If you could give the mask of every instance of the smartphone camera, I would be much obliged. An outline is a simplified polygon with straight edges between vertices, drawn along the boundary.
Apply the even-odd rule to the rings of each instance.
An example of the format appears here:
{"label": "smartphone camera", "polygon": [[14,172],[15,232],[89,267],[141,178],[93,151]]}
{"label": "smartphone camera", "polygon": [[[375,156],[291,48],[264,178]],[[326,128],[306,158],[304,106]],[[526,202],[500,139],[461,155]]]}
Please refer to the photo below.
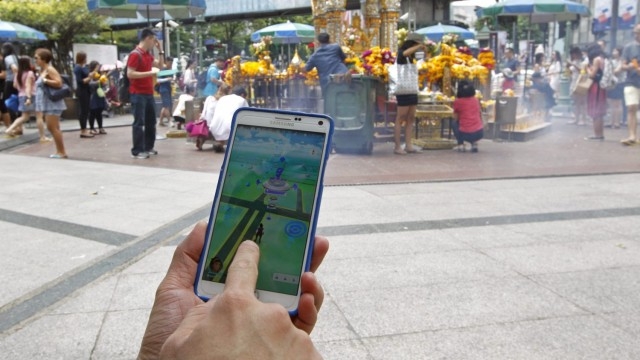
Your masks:
{"label": "smartphone camera", "polygon": [[322,126],[324,122],[321,120],[319,120],[318,123],[319,126]]}

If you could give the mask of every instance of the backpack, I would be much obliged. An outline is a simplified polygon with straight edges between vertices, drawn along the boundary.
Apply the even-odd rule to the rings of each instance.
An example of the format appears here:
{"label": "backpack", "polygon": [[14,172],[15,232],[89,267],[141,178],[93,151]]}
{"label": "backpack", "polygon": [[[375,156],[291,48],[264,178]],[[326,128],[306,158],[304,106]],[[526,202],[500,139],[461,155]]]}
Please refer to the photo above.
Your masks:
{"label": "backpack", "polygon": [[206,86],[208,82],[208,69],[206,69],[200,73],[197,78],[197,85],[198,89],[203,90]]}
{"label": "backpack", "polygon": [[614,73],[613,64],[611,60],[605,57],[604,62],[604,67],[603,74],[601,78],[599,83],[600,87],[606,90],[610,90],[616,87],[618,80]]}
{"label": "backpack", "polygon": [[[121,103],[130,103],[130,81],[127,74],[128,66],[125,66],[118,82],[118,98]],[[128,55],[131,56],[134,52],[138,52],[138,65],[140,64],[142,53],[136,48]]]}

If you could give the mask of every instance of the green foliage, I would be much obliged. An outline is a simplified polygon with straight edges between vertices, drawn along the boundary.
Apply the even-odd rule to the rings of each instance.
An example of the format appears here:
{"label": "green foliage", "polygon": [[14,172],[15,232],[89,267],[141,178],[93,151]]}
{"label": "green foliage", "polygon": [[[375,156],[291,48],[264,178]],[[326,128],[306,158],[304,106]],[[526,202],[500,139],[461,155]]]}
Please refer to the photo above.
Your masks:
{"label": "green foliage", "polygon": [[[0,12],[3,20],[19,23],[33,28],[43,32],[47,35],[48,40],[34,45],[46,47],[52,50],[55,56],[54,65],[65,73],[70,73],[70,62],[69,55],[77,35],[84,39],[88,36],[98,33],[106,25],[102,17],[89,12],[85,0],[6,0],[0,2]],[[33,51],[33,46],[28,50]]]}

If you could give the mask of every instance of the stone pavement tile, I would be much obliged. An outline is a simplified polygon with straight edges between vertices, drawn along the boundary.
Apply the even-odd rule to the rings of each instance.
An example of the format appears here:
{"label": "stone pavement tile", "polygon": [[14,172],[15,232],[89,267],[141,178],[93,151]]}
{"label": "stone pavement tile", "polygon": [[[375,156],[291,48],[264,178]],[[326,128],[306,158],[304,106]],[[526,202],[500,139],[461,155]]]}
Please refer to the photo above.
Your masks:
{"label": "stone pavement tile", "polygon": [[514,231],[520,225],[502,225],[500,226],[481,226],[461,228],[444,229],[440,231],[444,237],[452,239],[452,240],[466,245],[471,248],[478,249],[497,247],[505,247],[535,245],[540,243],[540,238],[527,233]]}
{"label": "stone pavement tile", "polygon": [[634,219],[640,219],[640,217],[619,217],[617,218],[578,219],[563,221],[554,221],[508,225],[504,226],[518,234],[527,234],[536,238],[545,243],[585,242],[592,241],[600,241],[604,239],[625,239],[624,230],[627,223],[633,223]]}
{"label": "stone pavement tile", "polygon": [[91,359],[98,360],[116,360],[135,359],[138,353],[150,313],[150,309],[142,309],[140,310],[114,311],[107,312],[98,337]]}
{"label": "stone pavement tile", "polygon": [[319,277],[323,282],[326,290],[334,294],[349,291],[372,290],[385,290],[394,292],[397,288],[474,280],[483,280],[516,276],[516,272],[510,270],[507,266],[492,259],[481,253],[470,251],[450,251],[437,253],[420,253],[409,255],[382,255],[365,258],[360,257],[340,260],[326,259],[322,266],[331,269],[340,269],[340,271],[326,271],[319,273]]}
{"label": "stone pavement tile", "polygon": [[472,281],[444,283],[418,287],[391,288],[331,293],[332,297],[356,333],[362,337],[384,336],[405,333],[461,327],[477,326],[502,322],[509,322],[584,314],[582,310],[550,291],[526,279],[520,277]]}
{"label": "stone pavement tile", "polygon": [[630,267],[620,267],[616,268],[548,274],[531,276],[532,280],[562,296],[573,303],[589,311],[600,314],[604,313],[637,311],[640,307],[640,265]]}
{"label": "stone pavement tile", "polygon": [[572,316],[557,318],[488,325],[484,326],[393,336],[362,339],[365,346],[374,359],[530,359],[534,360],[545,359],[637,359],[640,355],[640,349],[635,338],[596,316]]}
{"label": "stone pavement tile", "polygon": [[168,268],[176,248],[175,246],[163,246],[146,255],[138,261],[122,271],[122,274],[136,274],[159,273],[166,274]]}
{"label": "stone pavement tile", "polygon": [[324,191],[319,215],[318,226],[332,226],[402,221],[411,220],[411,212],[407,204],[401,204],[391,203],[381,197],[373,196],[368,192],[356,187],[327,187]]}
{"label": "stone pavement tile", "polygon": [[519,273],[526,274],[540,274],[575,271],[627,266],[640,265],[640,243],[632,241],[620,241],[614,239],[610,240],[583,242],[574,242],[520,247],[484,249],[485,253],[497,261],[503,262]]}
{"label": "stone pavement tile", "polygon": [[2,223],[7,231],[4,231],[0,242],[3,246],[3,250],[0,255],[0,270],[0,281],[3,285],[3,289],[0,293],[0,305],[4,305],[44,285],[108,252],[115,247],[91,241],[13,224]]}
{"label": "stone pavement tile", "polygon": [[337,260],[346,260],[356,258],[367,258],[405,255],[410,256],[417,254],[436,253],[458,250],[470,250],[469,246],[449,235],[446,231],[436,230],[430,230],[426,231],[413,231],[340,236],[332,236],[329,238],[330,244],[330,250],[326,259]]}
{"label": "stone pavement tile", "polygon": [[22,328],[0,339],[0,353],[3,359],[89,359],[97,337],[104,315],[103,313],[96,312],[94,313],[85,313],[58,315],[50,315],[42,317]]}
{"label": "stone pavement tile", "polygon": [[118,275],[112,275],[98,279],[84,287],[80,288],[57,304],[51,310],[50,314],[70,314],[96,312],[104,313],[108,311],[111,300],[117,285]]}
{"label": "stone pavement tile", "polygon": [[350,325],[342,313],[340,308],[336,304],[330,294],[326,294],[316,325],[311,336],[314,342],[320,342],[339,341],[356,339],[359,337],[354,332]]}
{"label": "stone pavement tile", "polygon": [[320,353],[324,360],[373,360],[374,358],[360,340],[345,340],[343,341],[321,342],[314,342],[316,348]]}
{"label": "stone pavement tile", "polygon": [[640,338],[640,322],[637,320],[640,319],[640,312],[637,308],[631,311],[625,311],[607,314],[599,315],[603,318],[627,332],[637,339]]}
{"label": "stone pavement tile", "polygon": [[164,277],[165,272],[134,274],[122,274],[118,277],[118,281],[109,307],[110,311],[128,310],[151,309],[154,299],[156,290],[159,284]]}

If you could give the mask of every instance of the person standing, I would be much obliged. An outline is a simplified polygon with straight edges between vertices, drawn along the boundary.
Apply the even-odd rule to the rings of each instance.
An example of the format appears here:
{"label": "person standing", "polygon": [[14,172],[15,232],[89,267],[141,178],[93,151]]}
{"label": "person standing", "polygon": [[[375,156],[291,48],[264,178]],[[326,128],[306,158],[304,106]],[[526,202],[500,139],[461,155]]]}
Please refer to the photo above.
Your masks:
{"label": "person standing", "polygon": [[333,74],[345,74],[349,72],[344,62],[346,57],[339,44],[330,44],[330,35],[326,33],[321,33],[317,35],[317,44],[315,52],[311,56],[305,66],[305,71],[310,71],[314,68],[317,69],[322,92],[324,94],[326,94],[326,89],[330,81],[330,76]]}
{"label": "person standing", "polygon": [[557,94],[559,90],[559,84],[560,78],[562,71],[562,60],[561,55],[559,51],[554,51],[552,54],[551,63],[548,68],[549,84],[553,91]]}
{"label": "person standing", "polygon": [[[157,155],[158,153],[154,148],[156,137],[156,121],[153,77],[157,74],[159,66],[162,66],[164,54],[153,30],[149,29],[145,29],[141,31],[140,41],[136,48],[130,53],[127,62],[127,73],[125,74],[130,80],[130,96],[134,120],[132,127],[132,138],[133,146],[131,150],[132,158],[143,159],[149,158],[150,155]],[[155,46],[158,49],[160,57],[156,60],[151,52]]]}
{"label": "person standing", "polygon": [[[106,134],[106,132],[103,127],[103,112],[106,106],[105,92],[103,86],[108,80],[105,75],[102,75],[97,78],[93,77],[89,84],[90,89],[89,114],[89,123],[91,135]],[[89,66],[89,69],[92,74],[99,74],[100,63],[96,61],[92,61]],[[95,129],[96,121],[98,126],[98,130]]]}
{"label": "person standing", "polygon": [[57,70],[50,63],[53,58],[51,50],[40,48],[35,51],[35,60],[36,64],[40,69],[40,75],[36,82],[36,91],[35,110],[43,115],[49,132],[52,134],[56,148],[56,153],[51,155],[50,158],[57,159],[66,159],[67,155],[65,150],[62,133],[60,129],[60,117],[63,111],[67,109],[63,98],[55,102],[48,98],[45,92],[45,87],[60,88],[63,84],[62,78]]}
{"label": "person standing", "polygon": [[[159,77],[157,81],[157,85],[158,93],[160,94],[162,106],[159,118],[159,125],[164,127],[171,123],[171,110],[173,105],[172,94],[172,85],[173,75],[167,76]],[[172,66],[173,59],[170,57],[166,57],[164,65],[163,70],[171,70]],[[166,124],[164,121],[165,117],[167,119]]]}
{"label": "person standing", "polygon": [[203,91],[203,96],[211,96],[217,93],[219,87],[223,87],[227,85],[221,80],[221,75],[220,71],[224,69],[224,64],[225,62],[223,58],[218,57],[209,67],[207,71],[207,77],[208,81]]}
{"label": "person standing", "polygon": [[197,78],[194,70],[195,66],[195,62],[191,59],[187,61],[186,68],[184,72],[183,79],[184,88],[180,90],[190,94],[193,93],[196,88],[197,84]]}
{"label": "person standing", "polygon": [[[17,128],[21,127],[23,123],[28,122],[31,116],[35,111],[35,99],[36,89],[35,82],[36,78],[32,68],[31,58],[27,56],[20,56],[18,60],[18,71],[15,78],[14,87],[18,90],[19,104],[18,110],[21,112],[21,116],[14,121],[12,125],[4,132],[11,136],[17,135],[15,131]],[[42,116],[37,116],[36,120],[41,142],[48,142],[52,140],[46,136]]]}
{"label": "person standing", "polygon": [[615,47],[611,53],[611,60],[614,71],[614,75],[618,78],[618,82],[615,87],[607,92],[608,103],[611,110],[611,126],[615,129],[619,129],[621,122],[624,122],[623,115],[623,109],[624,83],[626,79],[626,72],[621,70],[621,61],[622,47]]}
{"label": "person standing", "polygon": [[628,138],[621,140],[622,145],[635,145],[638,141],[637,132],[637,116],[638,106],[640,102],[640,23],[633,28],[634,40],[624,46],[622,54],[620,70],[626,71],[626,81],[624,89],[624,100],[626,104],[627,112],[627,125],[629,134]]}
{"label": "person standing", "polygon": [[[2,95],[2,102],[3,102],[13,95],[18,95],[18,92],[13,85],[15,75],[18,71],[18,59],[15,53],[14,47],[11,43],[7,42],[2,45],[2,53],[5,67],[4,74],[4,87]],[[2,108],[2,121],[7,128],[11,125],[12,121],[17,118],[17,114],[11,111],[4,106]],[[22,133],[22,128],[20,127],[16,130],[16,134],[21,135]]]}
{"label": "person standing", "polygon": [[501,70],[508,68],[512,70],[514,74],[514,78],[517,82],[520,65],[519,61],[515,58],[514,52],[513,48],[506,48],[504,58],[504,60],[501,66]]}
{"label": "person standing", "polygon": [[[579,47],[573,46],[570,51],[570,61],[568,61],[566,66],[571,72],[571,85],[570,89],[574,89],[582,72],[587,70],[585,70],[588,63]],[[584,119],[587,105],[586,103],[587,95],[572,93],[573,109],[575,118],[567,123],[571,125],[574,124],[584,127],[585,123]]]}
{"label": "person standing", "polygon": [[90,133],[87,127],[87,121],[89,116],[90,98],[90,92],[89,83],[94,75],[95,74],[90,72],[87,66],[87,54],[81,51],[76,54],[76,62],[73,71],[76,82],[76,93],[78,108],[78,118],[81,130],[80,134],[80,138],[92,138],[94,135]]}
{"label": "person standing", "polygon": [[[415,121],[415,117],[418,100],[417,91],[416,94],[408,94],[396,95],[397,105],[397,114],[394,129],[394,138],[395,144],[394,153],[398,155],[405,155],[408,153],[417,153],[422,151],[412,146],[413,130]],[[398,50],[398,55],[395,63],[401,65],[414,63],[415,58],[415,53],[419,51],[428,52],[422,35],[415,33],[410,33],[402,44]],[[405,146],[403,150],[401,142],[402,122],[405,126]]]}
{"label": "person standing", "polygon": [[589,76],[593,81],[587,95],[587,112],[593,121],[593,125],[594,135],[584,138],[588,140],[600,141],[604,140],[603,129],[604,125],[603,121],[607,108],[607,99],[606,90],[601,87],[599,83],[603,75],[604,65],[604,52],[599,44],[592,44],[588,49],[589,66],[587,68],[587,72]]}

